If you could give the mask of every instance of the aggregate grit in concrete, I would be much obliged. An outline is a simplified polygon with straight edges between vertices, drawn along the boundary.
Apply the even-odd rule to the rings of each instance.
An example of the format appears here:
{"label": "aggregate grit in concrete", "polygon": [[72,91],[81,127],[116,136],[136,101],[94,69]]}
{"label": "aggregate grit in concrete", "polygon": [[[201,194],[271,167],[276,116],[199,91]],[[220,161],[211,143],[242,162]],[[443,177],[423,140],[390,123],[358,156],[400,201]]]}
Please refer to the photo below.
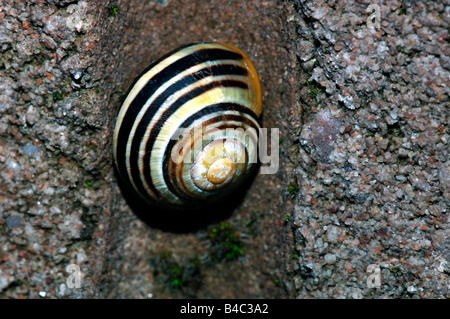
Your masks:
{"label": "aggregate grit in concrete", "polygon": [[[448,4],[419,1],[226,1],[18,1],[2,0],[0,7],[0,292],[1,298],[221,298],[225,297],[308,298],[449,298],[449,258],[448,217],[450,166],[448,160],[449,83]],[[200,40],[229,42],[247,51],[260,73],[264,95],[264,127],[280,129],[280,170],[274,175],[257,175],[239,199],[219,212],[189,216],[146,211],[122,190],[112,167],[111,138],[114,121],[123,96],[136,75],[153,60],[180,45]],[[221,228],[221,222],[231,225],[244,248],[243,255],[231,260],[216,258],[221,245],[210,241],[211,230]],[[69,288],[67,266],[73,263],[81,267],[81,288]],[[379,8],[379,20],[368,18]],[[381,23],[371,28],[373,20]]]}

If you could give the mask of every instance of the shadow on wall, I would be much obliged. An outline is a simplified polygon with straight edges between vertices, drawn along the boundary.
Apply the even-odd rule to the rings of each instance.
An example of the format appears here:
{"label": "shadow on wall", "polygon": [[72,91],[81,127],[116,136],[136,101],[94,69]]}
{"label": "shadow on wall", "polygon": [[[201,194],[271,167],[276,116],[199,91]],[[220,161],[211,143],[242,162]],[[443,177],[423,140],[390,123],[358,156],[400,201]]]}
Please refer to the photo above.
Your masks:
{"label": "shadow on wall", "polygon": [[180,234],[194,232],[206,227],[211,224],[224,220],[230,217],[235,209],[241,204],[258,171],[257,167],[243,184],[226,197],[205,207],[192,207],[180,210],[165,209],[155,206],[150,205],[145,201],[123,182],[116,168],[114,168],[119,187],[124,198],[133,212],[138,218],[149,226],[164,231]]}

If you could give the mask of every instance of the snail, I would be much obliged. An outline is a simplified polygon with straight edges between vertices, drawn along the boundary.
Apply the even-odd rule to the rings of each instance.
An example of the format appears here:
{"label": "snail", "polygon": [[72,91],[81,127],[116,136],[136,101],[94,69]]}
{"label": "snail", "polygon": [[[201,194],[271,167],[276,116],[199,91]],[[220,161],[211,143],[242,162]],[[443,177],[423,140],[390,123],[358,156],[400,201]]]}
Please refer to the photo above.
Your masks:
{"label": "snail", "polygon": [[117,116],[113,139],[113,155],[117,170],[124,182],[149,204],[171,209],[179,209],[203,206],[222,198],[238,188],[252,172],[257,165],[258,138],[262,108],[262,98],[260,82],[255,67],[246,54],[231,44],[200,42],[183,46],[167,54],[150,65],[135,81],[128,93]]}

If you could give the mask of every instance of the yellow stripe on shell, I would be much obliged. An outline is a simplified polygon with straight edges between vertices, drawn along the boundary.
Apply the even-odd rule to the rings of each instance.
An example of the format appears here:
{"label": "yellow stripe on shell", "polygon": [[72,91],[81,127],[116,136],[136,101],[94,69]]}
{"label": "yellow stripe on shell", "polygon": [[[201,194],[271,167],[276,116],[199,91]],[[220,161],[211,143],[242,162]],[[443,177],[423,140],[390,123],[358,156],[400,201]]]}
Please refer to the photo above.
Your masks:
{"label": "yellow stripe on shell", "polygon": [[244,57],[244,62],[247,67],[250,71],[249,74],[250,80],[249,86],[249,90],[254,93],[256,102],[254,106],[250,109],[259,117],[262,112],[262,93],[261,86],[259,78],[258,73],[253,63],[245,52],[234,46],[229,44],[220,43],[225,47],[230,49],[240,54]]}

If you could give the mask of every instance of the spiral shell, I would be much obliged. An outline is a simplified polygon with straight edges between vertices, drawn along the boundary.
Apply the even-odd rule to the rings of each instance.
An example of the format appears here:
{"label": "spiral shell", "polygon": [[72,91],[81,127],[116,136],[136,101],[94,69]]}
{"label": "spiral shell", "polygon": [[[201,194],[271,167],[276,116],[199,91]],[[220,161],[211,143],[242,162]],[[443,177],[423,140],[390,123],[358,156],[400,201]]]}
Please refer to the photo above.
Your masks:
{"label": "spiral shell", "polygon": [[127,185],[131,187],[143,198],[150,203],[170,208],[193,207],[224,196],[238,187],[255,167],[258,143],[259,119],[262,109],[262,98],[260,84],[256,69],[246,54],[231,45],[220,43],[197,43],[184,46],[166,55],[148,67],[132,86],[119,112],[114,132],[113,153],[118,172]]}

